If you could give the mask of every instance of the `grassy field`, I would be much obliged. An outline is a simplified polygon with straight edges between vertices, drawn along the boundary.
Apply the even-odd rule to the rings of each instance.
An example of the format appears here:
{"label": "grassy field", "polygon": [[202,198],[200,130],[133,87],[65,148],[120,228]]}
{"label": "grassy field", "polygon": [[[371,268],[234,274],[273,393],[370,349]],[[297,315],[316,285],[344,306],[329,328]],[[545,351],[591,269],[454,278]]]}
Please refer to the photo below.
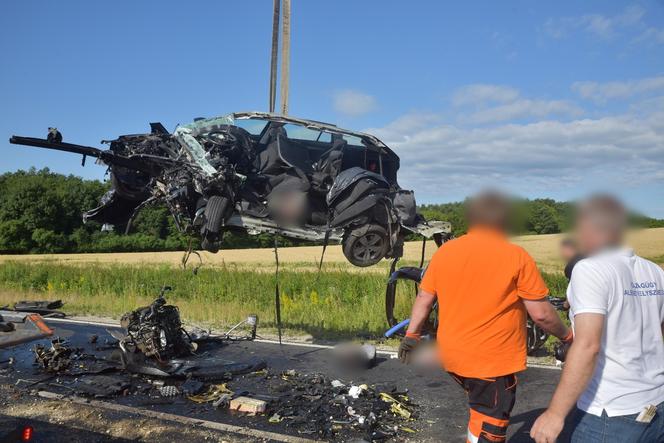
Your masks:
{"label": "grassy field", "polygon": [[[66,264],[48,263],[4,262],[0,268],[0,302],[9,303],[25,298],[54,299],[61,298],[65,301],[67,312],[83,315],[106,315],[116,317],[153,299],[162,285],[172,285],[174,290],[168,299],[179,306],[184,318],[196,324],[224,327],[235,323],[251,313],[258,314],[263,326],[274,327],[274,288],[275,278],[273,274],[234,266],[201,269],[198,274],[164,265],[153,266],[120,265],[116,264],[96,265],[85,264],[74,266]],[[290,334],[306,334],[318,339],[328,339],[344,337],[379,337],[386,328],[384,309],[385,275],[376,272],[362,273],[331,270],[320,273],[307,270],[285,270],[280,276],[280,287],[283,321]],[[413,298],[413,286],[404,282],[399,288],[397,311],[405,318]],[[545,278],[554,293],[563,293],[566,279],[558,274],[546,274]]]}
{"label": "grassy field", "polygon": [[[63,299],[70,314],[120,317],[123,313],[152,300],[163,285],[173,286],[174,290],[168,301],[180,306],[184,318],[190,322],[222,328],[235,323],[250,313],[258,314],[264,327],[274,327],[274,257],[271,249],[223,251],[216,255],[203,253],[203,266],[195,276],[192,271],[179,268],[181,253],[87,254],[44,256],[0,256],[0,306],[24,299]],[[290,334],[309,335],[316,339],[331,339],[343,337],[373,337],[381,335],[385,328],[384,295],[388,264],[384,262],[372,268],[356,268],[346,263],[338,247],[329,248],[322,273],[317,273],[316,264],[320,256],[320,247],[282,248],[279,253],[283,266],[280,278],[283,320]],[[562,295],[567,282],[560,273],[561,265],[556,254],[561,235],[516,237],[514,241],[523,246],[535,257],[553,294]],[[634,233],[631,240],[638,253],[664,263],[664,229],[652,229]],[[413,286],[403,283],[399,288],[397,310],[403,319],[409,309],[413,294]],[[403,264],[417,264],[422,243],[411,243],[407,246]],[[427,245],[427,257],[433,253],[434,245]]]}

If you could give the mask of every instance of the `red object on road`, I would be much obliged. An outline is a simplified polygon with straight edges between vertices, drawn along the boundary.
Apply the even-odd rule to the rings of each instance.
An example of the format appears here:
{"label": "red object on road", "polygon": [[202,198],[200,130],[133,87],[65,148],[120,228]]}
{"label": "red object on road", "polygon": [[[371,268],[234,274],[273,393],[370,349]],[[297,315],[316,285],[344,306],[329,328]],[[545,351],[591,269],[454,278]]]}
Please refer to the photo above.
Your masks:
{"label": "red object on road", "polygon": [[24,442],[28,442],[32,440],[33,432],[34,431],[32,426],[25,426],[22,433],[22,441]]}

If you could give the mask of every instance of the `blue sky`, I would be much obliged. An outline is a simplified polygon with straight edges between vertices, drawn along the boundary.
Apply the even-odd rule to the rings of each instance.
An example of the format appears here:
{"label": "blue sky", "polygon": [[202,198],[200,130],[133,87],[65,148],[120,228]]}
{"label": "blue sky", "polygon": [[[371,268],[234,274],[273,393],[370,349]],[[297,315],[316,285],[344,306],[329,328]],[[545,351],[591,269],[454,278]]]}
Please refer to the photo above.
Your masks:
{"label": "blue sky", "polygon": [[[456,201],[486,185],[499,185],[522,196],[574,199],[596,190],[614,191],[643,213],[664,218],[664,1],[454,2],[426,1],[292,1],[291,115],[332,122],[348,128],[372,131],[402,156],[401,185],[415,190],[419,202]],[[7,1],[0,16],[0,49],[3,61],[0,77],[0,172],[37,166],[90,178],[103,178],[104,168],[90,163],[83,169],[77,156],[13,146],[5,142],[12,134],[44,136],[48,126],[58,126],[67,141],[98,146],[100,141],[122,134],[148,131],[148,122],[161,121],[169,128],[199,116],[211,116],[234,111],[266,110],[272,0],[167,2]]]}

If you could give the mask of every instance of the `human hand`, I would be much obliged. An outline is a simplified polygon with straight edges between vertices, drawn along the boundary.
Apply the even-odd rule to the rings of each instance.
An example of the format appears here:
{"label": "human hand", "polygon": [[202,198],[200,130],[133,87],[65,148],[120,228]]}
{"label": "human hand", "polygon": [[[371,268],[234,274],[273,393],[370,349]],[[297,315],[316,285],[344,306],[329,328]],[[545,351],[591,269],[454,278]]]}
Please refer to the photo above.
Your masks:
{"label": "human hand", "polygon": [[561,417],[548,410],[538,417],[530,431],[530,436],[534,439],[536,443],[555,443],[558,436],[562,431],[564,424],[564,417]]}
{"label": "human hand", "polygon": [[402,363],[406,364],[410,363],[412,353],[416,348],[419,344],[420,340],[419,335],[415,334],[408,333],[402,340],[400,344],[398,352],[398,356]]}
{"label": "human hand", "polygon": [[564,362],[567,354],[572,344],[574,337],[572,329],[570,328],[567,335],[560,342],[555,345],[554,350],[554,355],[557,360]]}

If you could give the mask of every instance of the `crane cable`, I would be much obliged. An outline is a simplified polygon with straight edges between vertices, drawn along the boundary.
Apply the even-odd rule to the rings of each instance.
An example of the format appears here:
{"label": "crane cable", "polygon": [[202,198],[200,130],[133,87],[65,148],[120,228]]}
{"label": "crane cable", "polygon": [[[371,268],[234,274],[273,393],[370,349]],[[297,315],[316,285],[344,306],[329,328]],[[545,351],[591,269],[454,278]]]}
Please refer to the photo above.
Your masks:
{"label": "crane cable", "polygon": [[282,334],[281,311],[280,295],[279,278],[279,267],[278,244],[278,234],[274,234],[274,250],[276,267],[275,270],[275,307],[276,321],[278,332],[278,337],[280,346],[282,343]]}

